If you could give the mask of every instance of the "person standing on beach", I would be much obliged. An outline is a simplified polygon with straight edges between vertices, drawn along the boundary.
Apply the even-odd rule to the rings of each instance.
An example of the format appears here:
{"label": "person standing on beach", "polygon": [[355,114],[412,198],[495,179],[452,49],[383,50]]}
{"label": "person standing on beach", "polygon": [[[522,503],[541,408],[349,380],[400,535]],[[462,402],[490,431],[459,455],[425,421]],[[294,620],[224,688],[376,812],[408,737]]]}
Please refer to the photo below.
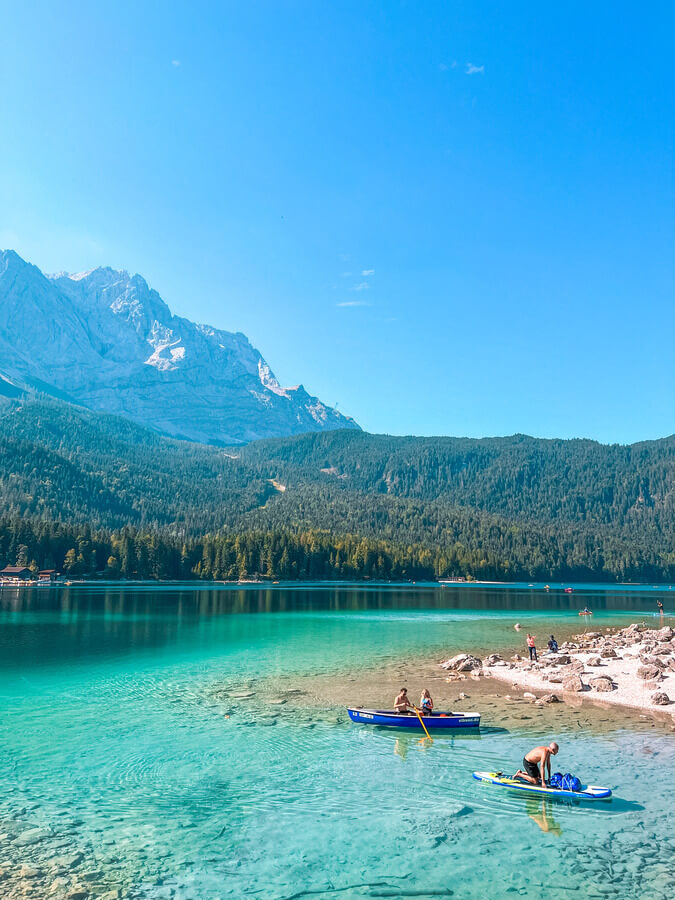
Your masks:
{"label": "person standing on beach", "polygon": [[529,653],[529,657],[530,661],[538,661],[536,647],[535,642],[535,638],[536,637],[527,632],[527,645]]}
{"label": "person standing on beach", "polygon": [[659,598],[657,598],[657,605],[660,615],[663,616],[664,614],[664,606],[662,600]]}

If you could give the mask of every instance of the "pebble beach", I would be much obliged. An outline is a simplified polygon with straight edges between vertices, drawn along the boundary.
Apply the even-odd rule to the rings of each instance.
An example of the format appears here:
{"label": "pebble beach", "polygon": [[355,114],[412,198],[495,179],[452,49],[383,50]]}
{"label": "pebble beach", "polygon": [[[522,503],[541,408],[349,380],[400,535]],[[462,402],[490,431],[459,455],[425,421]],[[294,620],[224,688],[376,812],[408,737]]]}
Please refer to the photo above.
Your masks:
{"label": "pebble beach", "polygon": [[675,632],[669,624],[656,629],[641,623],[633,623],[625,628],[583,632],[560,644],[558,652],[540,653],[536,662],[526,659],[517,653],[507,660],[500,654],[490,654],[482,659],[469,653],[458,654],[440,664],[447,673],[451,682],[467,672],[476,677],[491,677],[521,690],[526,689],[529,694],[526,698],[538,703],[573,702],[581,698],[612,704],[646,712],[671,712],[675,722]]}

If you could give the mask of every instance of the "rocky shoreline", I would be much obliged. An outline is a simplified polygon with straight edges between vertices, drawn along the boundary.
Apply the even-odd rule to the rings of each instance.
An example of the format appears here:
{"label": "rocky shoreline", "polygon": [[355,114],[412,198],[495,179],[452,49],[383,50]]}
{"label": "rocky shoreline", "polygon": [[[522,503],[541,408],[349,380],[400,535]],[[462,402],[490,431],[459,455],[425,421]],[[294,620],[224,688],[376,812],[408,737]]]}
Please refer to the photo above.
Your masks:
{"label": "rocky shoreline", "polygon": [[670,712],[675,721],[675,631],[668,625],[654,630],[644,624],[634,623],[624,629],[608,628],[604,633],[597,631],[578,634],[561,644],[557,653],[546,652],[536,661],[525,660],[517,653],[508,661],[499,654],[491,654],[482,659],[467,653],[459,654],[441,663],[441,668],[448,672],[448,681],[471,677],[491,677],[518,687],[545,693],[539,697],[532,693],[525,693],[525,698],[541,704],[581,697],[599,700],[647,712]]}

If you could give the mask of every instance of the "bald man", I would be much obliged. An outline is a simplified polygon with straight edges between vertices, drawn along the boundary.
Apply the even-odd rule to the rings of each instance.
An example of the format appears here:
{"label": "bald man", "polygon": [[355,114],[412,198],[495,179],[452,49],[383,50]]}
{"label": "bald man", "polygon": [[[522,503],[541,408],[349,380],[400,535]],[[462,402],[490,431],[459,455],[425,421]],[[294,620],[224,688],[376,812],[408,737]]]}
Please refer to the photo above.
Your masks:
{"label": "bald man", "polygon": [[519,778],[535,785],[541,783],[542,788],[546,786],[546,781],[550,780],[551,770],[550,755],[557,755],[559,748],[557,742],[552,742],[547,746],[539,746],[530,751],[523,759],[524,771],[519,769],[513,778]]}

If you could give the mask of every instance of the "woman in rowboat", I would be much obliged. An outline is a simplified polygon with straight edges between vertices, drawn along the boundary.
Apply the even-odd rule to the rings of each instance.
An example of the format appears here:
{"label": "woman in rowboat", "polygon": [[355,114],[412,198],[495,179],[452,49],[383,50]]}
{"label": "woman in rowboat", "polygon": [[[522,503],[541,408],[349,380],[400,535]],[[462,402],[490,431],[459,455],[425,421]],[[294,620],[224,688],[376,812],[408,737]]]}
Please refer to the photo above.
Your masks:
{"label": "woman in rowboat", "polygon": [[423,715],[431,715],[432,713],[434,704],[428,689],[424,689],[421,696],[420,703],[420,710]]}

